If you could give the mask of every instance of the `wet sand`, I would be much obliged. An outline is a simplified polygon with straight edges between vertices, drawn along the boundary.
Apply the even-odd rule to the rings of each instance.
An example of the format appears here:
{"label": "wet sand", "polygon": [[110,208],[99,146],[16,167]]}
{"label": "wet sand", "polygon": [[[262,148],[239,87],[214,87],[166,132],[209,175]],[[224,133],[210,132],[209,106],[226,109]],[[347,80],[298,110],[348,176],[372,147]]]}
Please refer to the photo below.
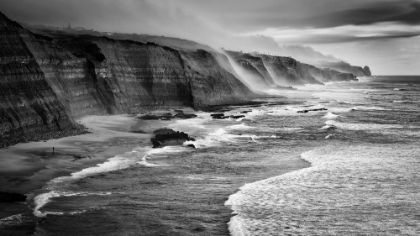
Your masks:
{"label": "wet sand", "polygon": [[[34,229],[37,220],[32,214],[32,206],[33,191],[41,188],[50,180],[60,176],[66,176],[72,173],[104,162],[115,155],[130,151],[137,146],[150,145],[151,132],[154,128],[169,125],[172,121],[149,121],[145,122],[131,115],[116,115],[112,116],[88,116],[76,121],[87,127],[90,133],[57,139],[43,141],[18,144],[5,149],[0,149],[0,191],[20,193],[28,196],[27,201],[23,203],[0,203],[0,235],[26,235]],[[11,216],[12,220],[1,220]],[[137,132],[140,128],[143,132]]]}
{"label": "wet sand", "polygon": [[[43,186],[47,181],[56,177],[66,175],[89,166],[93,166],[117,154],[123,153],[131,150],[134,145],[147,145],[151,136],[150,134],[134,132],[141,121],[132,116],[124,115],[118,115],[116,116],[91,116],[80,119],[78,122],[86,126],[91,133],[86,134],[41,142],[33,142],[20,144],[4,149],[0,149],[0,185],[2,191],[22,193],[26,194]],[[165,122],[159,122],[159,125],[165,125]]]}

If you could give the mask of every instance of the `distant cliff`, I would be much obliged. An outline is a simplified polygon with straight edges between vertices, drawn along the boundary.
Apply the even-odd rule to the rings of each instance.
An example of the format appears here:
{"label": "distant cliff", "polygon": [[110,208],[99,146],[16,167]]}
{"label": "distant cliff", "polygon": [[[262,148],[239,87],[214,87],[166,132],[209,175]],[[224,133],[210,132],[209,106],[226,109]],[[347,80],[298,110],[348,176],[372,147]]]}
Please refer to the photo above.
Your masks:
{"label": "distant cliff", "polygon": [[354,75],[359,77],[370,76],[372,75],[370,69],[367,65],[363,68],[358,66],[353,66],[348,63],[343,61],[339,62],[333,62],[321,61],[323,62],[319,62],[317,66],[323,68],[328,68],[345,73],[349,73],[354,74]]}
{"label": "distant cliff", "polygon": [[284,86],[310,84],[320,84],[331,81],[344,81],[357,80],[355,75],[326,68],[322,69],[314,66],[302,63],[290,57],[273,56],[262,54],[253,54],[230,51],[225,52],[241,67],[240,69],[247,73],[254,80],[268,87],[272,87],[278,85]]}

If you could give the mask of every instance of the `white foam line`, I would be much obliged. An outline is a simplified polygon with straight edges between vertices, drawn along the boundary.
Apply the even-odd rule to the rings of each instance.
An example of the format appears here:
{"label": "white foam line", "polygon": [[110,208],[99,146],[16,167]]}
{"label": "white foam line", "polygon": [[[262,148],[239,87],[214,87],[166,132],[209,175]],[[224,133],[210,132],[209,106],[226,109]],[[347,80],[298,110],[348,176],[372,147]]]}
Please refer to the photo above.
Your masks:
{"label": "white foam line", "polygon": [[65,213],[61,212],[52,212],[48,211],[42,212],[40,209],[50,202],[52,198],[63,197],[81,196],[98,195],[109,195],[112,193],[110,192],[100,192],[96,193],[84,192],[69,192],[49,191],[51,192],[44,193],[39,195],[34,198],[35,207],[33,213],[35,216],[40,217],[44,217],[48,215],[48,214],[57,215],[62,215]]}

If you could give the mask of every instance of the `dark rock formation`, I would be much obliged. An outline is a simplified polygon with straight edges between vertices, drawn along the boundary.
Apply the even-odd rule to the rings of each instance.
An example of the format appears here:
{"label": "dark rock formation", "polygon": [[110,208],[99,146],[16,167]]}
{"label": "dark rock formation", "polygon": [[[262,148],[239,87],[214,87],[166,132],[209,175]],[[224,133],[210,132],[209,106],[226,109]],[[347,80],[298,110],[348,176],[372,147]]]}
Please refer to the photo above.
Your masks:
{"label": "dark rock formation", "polygon": [[223,119],[228,118],[223,114],[225,113],[217,113],[213,114],[210,114],[210,116],[214,119]]}
{"label": "dark rock formation", "polygon": [[163,128],[164,129],[159,129],[155,131],[154,130],[155,137],[151,139],[152,145],[153,143],[153,148],[168,146],[182,145],[185,141],[194,141],[194,139],[190,137],[186,133],[172,130],[173,129]]}
{"label": "dark rock formation", "polygon": [[366,76],[371,76],[372,74],[370,68],[367,66],[366,65],[363,69]]}
{"label": "dark rock formation", "polygon": [[140,116],[139,119],[146,120],[157,120],[160,118],[156,115],[152,115],[146,114],[148,115]]}
{"label": "dark rock formation", "polygon": [[[31,50],[35,45],[47,40],[36,37],[16,23],[8,19],[0,13],[0,109],[0,147],[14,143],[34,139],[45,137],[67,130],[78,130],[79,126],[74,123],[72,119],[68,114],[65,106],[54,91],[54,89],[49,82],[46,75]],[[54,61],[53,64],[61,64],[61,61]],[[53,47],[56,44],[51,43]],[[38,134],[43,134],[42,137]]]}
{"label": "dark rock formation", "polygon": [[192,148],[196,148],[195,145],[191,144],[189,144],[185,146]]}
{"label": "dark rock formation", "polygon": [[26,196],[22,194],[14,193],[0,192],[0,202],[21,202],[26,201]]}
{"label": "dark rock formation", "polygon": [[309,109],[298,111],[296,112],[299,113],[307,113],[311,111],[325,111],[329,109],[323,108],[318,108],[316,109]]}
{"label": "dark rock formation", "polygon": [[177,113],[179,114],[175,114],[173,117],[173,118],[186,119],[196,118],[198,116],[194,114],[193,114]]}
{"label": "dark rock formation", "polygon": [[233,115],[229,117],[235,119],[245,118],[245,116],[243,115],[235,115],[237,116]]}

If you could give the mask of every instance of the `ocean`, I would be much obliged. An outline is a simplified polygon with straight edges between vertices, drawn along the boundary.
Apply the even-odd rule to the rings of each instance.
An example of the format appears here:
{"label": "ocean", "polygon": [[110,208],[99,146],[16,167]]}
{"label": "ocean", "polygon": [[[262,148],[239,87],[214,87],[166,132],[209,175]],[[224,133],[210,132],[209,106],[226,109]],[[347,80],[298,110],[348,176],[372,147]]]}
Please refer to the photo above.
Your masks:
{"label": "ocean", "polygon": [[420,235],[420,98],[420,77],[388,76],[367,77],[355,82],[342,82],[303,86],[295,90],[269,90],[272,97],[259,100],[265,103],[260,106],[231,106],[224,113],[228,115],[245,115],[238,119],[214,120],[207,112],[197,112],[198,118],[175,121],[168,128],[187,133],[197,140],[184,143],[194,144],[196,149],[181,146],[152,149],[150,144],[135,146],[132,151],[120,154],[104,162],[49,181],[42,189],[33,192],[32,212],[37,218],[36,235],[230,235],[234,236],[251,235]]}

